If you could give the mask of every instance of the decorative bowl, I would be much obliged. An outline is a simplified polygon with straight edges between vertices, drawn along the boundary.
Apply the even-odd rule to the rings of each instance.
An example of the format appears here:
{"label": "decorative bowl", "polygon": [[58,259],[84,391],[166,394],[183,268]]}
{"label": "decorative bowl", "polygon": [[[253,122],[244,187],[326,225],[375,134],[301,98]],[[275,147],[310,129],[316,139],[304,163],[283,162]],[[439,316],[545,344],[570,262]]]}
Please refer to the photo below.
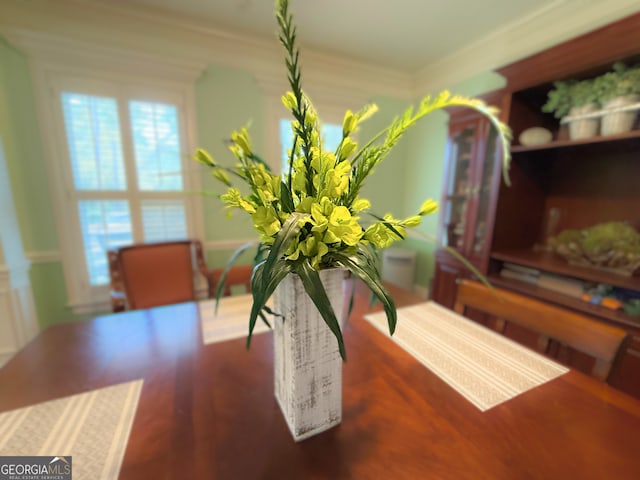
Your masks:
{"label": "decorative bowl", "polygon": [[548,130],[544,128],[540,127],[532,127],[525,130],[520,134],[519,139],[520,144],[526,146],[534,146],[544,144],[550,142],[552,139],[552,133]]}

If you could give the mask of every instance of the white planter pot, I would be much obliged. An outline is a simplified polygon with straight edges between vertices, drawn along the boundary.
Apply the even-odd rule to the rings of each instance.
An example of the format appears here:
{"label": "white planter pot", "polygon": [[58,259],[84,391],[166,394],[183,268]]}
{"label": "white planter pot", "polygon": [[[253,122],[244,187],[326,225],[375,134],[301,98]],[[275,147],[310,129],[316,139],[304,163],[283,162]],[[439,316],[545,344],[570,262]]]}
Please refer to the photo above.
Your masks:
{"label": "white planter pot", "polygon": [[[277,288],[274,294],[274,311],[284,315],[284,319],[277,317],[274,321],[274,373],[275,395],[295,441],[299,441],[322,432],[340,423],[342,418],[342,361],[339,353],[337,341],[306,292],[302,283],[297,275],[289,274]],[[335,313],[340,322],[343,309],[343,270],[339,269],[321,270],[320,276]]]}
{"label": "white planter pot", "polygon": [[[601,135],[605,136],[619,134],[631,131],[634,125],[637,116],[638,110],[613,112],[606,113],[602,116],[601,131]],[[603,106],[603,110],[612,110],[634,104],[640,101],[640,95],[626,95],[628,96],[618,97],[610,100]]]}
{"label": "white planter pot", "polygon": [[[569,135],[571,140],[576,140],[588,138],[596,136],[598,133],[599,123],[599,119],[597,116],[592,118],[577,118],[568,121],[569,125]],[[570,117],[583,115],[595,112],[598,110],[595,104],[590,104],[580,107],[574,107],[570,110],[569,115]]]}

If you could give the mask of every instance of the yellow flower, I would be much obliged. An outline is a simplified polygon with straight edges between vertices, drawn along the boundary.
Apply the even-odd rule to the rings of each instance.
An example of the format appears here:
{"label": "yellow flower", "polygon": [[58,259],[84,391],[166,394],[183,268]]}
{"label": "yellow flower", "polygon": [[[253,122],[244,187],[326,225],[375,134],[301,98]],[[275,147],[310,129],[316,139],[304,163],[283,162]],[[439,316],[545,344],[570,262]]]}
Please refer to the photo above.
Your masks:
{"label": "yellow flower", "polygon": [[280,230],[281,226],[280,221],[273,207],[258,206],[252,216],[254,227],[257,231],[261,233],[262,238],[268,238],[273,236]]}
{"label": "yellow flower", "polygon": [[438,203],[431,199],[427,199],[422,205],[420,210],[419,215],[423,216],[431,214],[437,212],[438,208]]}
{"label": "yellow flower", "polygon": [[329,217],[327,228],[323,239],[328,244],[340,242],[353,247],[361,239],[363,234],[362,229],[358,222],[358,217],[353,217],[346,206],[336,206],[332,211]]}
{"label": "yellow flower", "polygon": [[282,102],[285,107],[289,110],[292,111],[296,109],[297,105],[297,101],[295,96],[293,92],[289,91],[283,96],[282,97]]}
{"label": "yellow flower", "polygon": [[238,159],[242,159],[244,156],[242,149],[236,144],[230,144],[228,148]]}
{"label": "yellow flower", "polygon": [[312,159],[311,166],[314,171],[318,173],[321,173],[331,168],[335,163],[335,156],[330,152],[323,151],[321,156],[319,147],[312,147],[311,152],[313,157]]}
{"label": "yellow flower", "polygon": [[355,213],[357,213],[368,209],[372,206],[369,200],[360,198],[357,198],[353,203],[351,207],[351,210]]}
{"label": "yellow flower", "polygon": [[254,186],[257,193],[261,200],[261,204],[267,204],[273,202],[279,198],[280,194],[280,178],[270,174],[263,164],[259,164],[247,172],[250,183]]}
{"label": "yellow flower", "polygon": [[228,207],[232,207],[239,208],[251,214],[256,213],[255,205],[251,202],[244,199],[241,195],[240,191],[235,188],[230,188],[227,192],[220,197],[222,201],[228,205]]}
{"label": "yellow flower", "polygon": [[333,205],[325,196],[320,203],[314,201],[311,205],[311,222],[314,226],[312,227],[312,231],[321,233],[327,229],[329,221],[328,217],[333,209]]}
{"label": "yellow flower", "polygon": [[306,169],[304,164],[304,160],[300,157],[295,158],[293,163],[292,182],[292,189],[296,192],[307,192]]}
{"label": "yellow flower", "polygon": [[359,123],[369,118],[379,110],[376,104],[367,104],[362,110],[355,114],[349,110],[346,111],[343,121],[343,136],[346,137],[352,133],[356,130]]}
{"label": "yellow flower", "polygon": [[312,197],[305,197],[296,207],[296,212],[304,213],[308,213],[311,214],[312,212],[312,206],[314,205],[315,199]]}
{"label": "yellow flower", "polygon": [[409,217],[401,222],[401,225],[404,227],[411,228],[420,225],[422,219],[420,215],[417,215]]}
{"label": "yellow flower", "polygon": [[[368,227],[364,234],[364,239],[369,241],[379,248],[387,248],[394,242],[403,238],[399,236],[381,222],[378,222]],[[404,228],[394,225],[395,230],[404,235],[405,233]]]}
{"label": "yellow flower", "polygon": [[344,117],[343,122],[343,136],[345,137],[351,134],[355,129],[357,125],[357,119],[351,110],[347,110]]}
{"label": "yellow flower", "polygon": [[207,166],[214,167],[216,166],[216,163],[212,156],[205,150],[201,148],[198,148],[194,157],[198,162],[203,164]]}
{"label": "yellow flower", "polygon": [[231,186],[230,178],[225,170],[219,168],[212,171],[212,176],[221,182],[227,185],[227,186]]}
{"label": "yellow flower", "polygon": [[337,154],[339,159],[341,161],[346,159],[356,151],[358,144],[351,139],[350,137],[346,137],[341,144]]}
{"label": "yellow flower", "polygon": [[321,198],[325,197],[336,198],[340,197],[348,188],[349,182],[349,175],[351,167],[348,162],[341,162],[334,167],[336,168],[330,168],[323,174],[314,175],[314,184],[318,190],[318,194]]}
{"label": "yellow flower", "polygon": [[[311,259],[311,265],[313,268],[318,269],[323,257],[329,250],[328,246],[323,242],[320,239],[319,235],[314,234],[308,236],[305,240],[299,243],[297,251],[307,258]],[[297,254],[295,254],[297,260]]]}
{"label": "yellow flower", "polygon": [[238,147],[244,151],[245,155],[249,155],[252,153],[251,144],[247,128],[243,126],[238,133],[238,131],[233,131],[231,135],[231,139]]}

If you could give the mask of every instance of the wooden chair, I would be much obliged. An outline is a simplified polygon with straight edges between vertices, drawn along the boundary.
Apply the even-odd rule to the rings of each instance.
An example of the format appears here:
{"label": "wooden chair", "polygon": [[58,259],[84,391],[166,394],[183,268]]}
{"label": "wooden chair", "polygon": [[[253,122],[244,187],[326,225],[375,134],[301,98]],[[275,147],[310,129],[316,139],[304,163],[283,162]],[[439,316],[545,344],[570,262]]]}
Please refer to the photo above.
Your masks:
{"label": "wooden chair", "polygon": [[127,309],[132,310],[196,300],[196,291],[195,278],[199,272],[209,282],[209,272],[205,263],[201,243],[196,240],[138,244],[107,251],[110,273],[112,310],[118,312]]}
{"label": "wooden chair", "polygon": [[458,288],[454,311],[464,315],[468,308],[497,317],[496,330],[503,331],[506,322],[510,322],[526,328],[539,334],[537,347],[544,353],[548,353],[549,341],[551,339],[593,357],[596,361],[590,374],[596,379],[606,381],[628,335],[626,331],[591,319],[585,316],[531,298],[498,288],[493,291],[481,283],[463,279]]}
{"label": "wooden chair", "polygon": [[[226,275],[223,292],[223,296],[230,296],[232,293],[232,289],[239,286],[243,287],[245,293],[249,293],[251,290],[251,283],[252,267],[247,265],[232,266]],[[213,269],[209,274],[209,297],[214,298],[216,294],[217,286],[224,269],[221,268],[217,269]]]}

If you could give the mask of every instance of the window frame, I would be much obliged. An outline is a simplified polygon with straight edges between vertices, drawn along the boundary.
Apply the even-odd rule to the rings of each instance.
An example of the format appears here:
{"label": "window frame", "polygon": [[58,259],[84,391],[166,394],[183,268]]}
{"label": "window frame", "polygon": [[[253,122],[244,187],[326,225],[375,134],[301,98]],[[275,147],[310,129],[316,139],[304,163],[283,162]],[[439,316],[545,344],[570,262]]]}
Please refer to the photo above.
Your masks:
{"label": "window frame", "polygon": [[[132,224],[132,234],[134,242],[143,240],[142,203],[145,199],[182,199],[185,205],[188,237],[202,238],[204,230],[202,202],[200,196],[187,193],[201,190],[200,175],[189,159],[197,144],[196,137],[194,86],[195,76],[186,81],[158,80],[142,74],[97,69],[59,68],[42,64],[33,68],[36,85],[36,98],[38,102],[44,157],[48,175],[57,227],[57,234],[66,286],[68,306],[76,313],[88,313],[104,310],[108,305],[109,285],[94,286],[90,284],[84,251],[84,243],[77,204],[80,199],[124,199],[129,202]],[[66,91],[92,95],[108,96],[116,99],[125,167],[127,187],[125,191],[75,190],[61,99],[61,93]],[[144,191],[138,189],[129,107],[129,100],[135,100],[170,103],[176,106],[178,115],[183,183],[183,191]]]}

